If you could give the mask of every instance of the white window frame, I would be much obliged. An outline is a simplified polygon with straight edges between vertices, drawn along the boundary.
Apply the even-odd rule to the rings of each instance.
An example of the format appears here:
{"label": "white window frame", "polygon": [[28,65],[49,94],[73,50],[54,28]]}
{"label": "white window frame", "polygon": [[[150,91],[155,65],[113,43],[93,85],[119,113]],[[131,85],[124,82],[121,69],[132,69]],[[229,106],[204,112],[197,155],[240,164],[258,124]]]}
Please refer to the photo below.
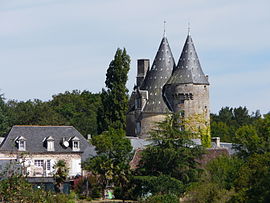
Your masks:
{"label": "white window frame", "polygon": [[47,143],[47,151],[54,151],[55,150],[54,147],[54,141],[52,140],[48,140]]}
{"label": "white window frame", "polygon": [[34,165],[37,167],[44,167],[44,160],[38,159],[39,160],[34,160]]}
{"label": "white window frame", "polygon": [[51,164],[52,166],[51,160],[47,160],[46,163],[46,169],[47,171],[51,171],[52,167]]}
{"label": "white window frame", "polygon": [[24,140],[19,140],[18,146],[19,150],[20,151],[25,151],[26,149],[26,141]]}
{"label": "white window frame", "polygon": [[74,140],[73,142],[72,140],[72,147],[73,151],[79,151],[80,149],[80,142],[78,140]]}

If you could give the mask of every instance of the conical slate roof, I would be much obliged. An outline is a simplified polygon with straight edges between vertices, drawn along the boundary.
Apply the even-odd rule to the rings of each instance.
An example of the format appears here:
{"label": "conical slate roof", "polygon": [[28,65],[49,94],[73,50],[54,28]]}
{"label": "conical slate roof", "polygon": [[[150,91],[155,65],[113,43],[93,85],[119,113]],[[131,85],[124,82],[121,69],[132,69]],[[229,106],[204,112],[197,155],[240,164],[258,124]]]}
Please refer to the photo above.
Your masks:
{"label": "conical slate roof", "polygon": [[166,104],[164,103],[162,95],[162,89],[165,83],[167,82],[171,75],[174,67],[175,67],[175,62],[169,45],[168,41],[166,37],[163,37],[157,53],[154,60],[151,68],[147,73],[146,77],[140,89],[143,90],[147,90],[148,92],[148,100],[145,107],[143,111],[146,112],[164,113],[168,113],[170,111],[169,110]]}
{"label": "conical slate roof", "polygon": [[172,75],[166,84],[190,84],[188,83],[197,84],[209,84],[207,77],[204,74],[201,67],[198,56],[197,55],[194,44],[190,35],[189,33],[188,35],[185,43],[177,66],[174,70]]}

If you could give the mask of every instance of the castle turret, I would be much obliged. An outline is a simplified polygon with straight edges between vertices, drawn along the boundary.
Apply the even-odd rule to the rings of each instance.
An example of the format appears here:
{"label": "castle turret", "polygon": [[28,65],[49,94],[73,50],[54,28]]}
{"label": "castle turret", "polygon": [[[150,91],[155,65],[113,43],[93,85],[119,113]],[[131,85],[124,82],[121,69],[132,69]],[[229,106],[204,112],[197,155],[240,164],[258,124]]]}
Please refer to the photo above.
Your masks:
{"label": "castle turret", "polygon": [[[142,137],[146,137],[148,135],[149,131],[153,129],[157,122],[161,121],[170,111],[163,99],[162,92],[163,87],[170,77],[175,66],[174,59],[167,39],[164,35],[150,70],[147,69],[147,64],[148,64],[146,60],[138,60],[138,70],[136,90],[133,91],[132,96],[133,94],[134,105],[127,115],[127,134],[130,135]],[[134,118],[136,123],[133,128],[131,123],[134,123]]]}
{"label": "castle turret", "polygon": [[[190,34],[188,34],[187,38],[182,51],[179,61],[170,78],[167,82],[163,89],[164,93],[164,99],[168,106],[171,111],[181,113],[185,119],[192,122],[191,126],[196,126],[197,129],[209,129],[210,120],[209,103],[209,86],[208,77],[203,73],[195,47]],[[193,125],[195,121],[196,125]]]}
{"label": "castle turret", "polygon": [[168,113],[169,111],[168,107],[167,106],[163,100],[162,93],[162,89],[163,87],[170,77],[175,66],[174,58],[173,57],[168,41],[166,37],[163,37],[163,38],[160,45],[154,60],[151,68],[147,73],[146,77],[140,89],[140,90],[144,90],[148,91],[149,98],[143,111],[149,113]]}

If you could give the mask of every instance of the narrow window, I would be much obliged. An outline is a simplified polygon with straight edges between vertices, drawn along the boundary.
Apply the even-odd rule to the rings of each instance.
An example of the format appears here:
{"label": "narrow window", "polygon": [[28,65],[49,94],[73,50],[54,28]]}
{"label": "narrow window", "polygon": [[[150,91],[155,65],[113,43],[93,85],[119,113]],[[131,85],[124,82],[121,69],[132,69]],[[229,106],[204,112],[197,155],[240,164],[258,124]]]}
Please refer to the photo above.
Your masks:
{"label": "narrow window", "polygon": [[51,160],[47,160],[47,170],[50,171],[51,169]]}
{"label": "narrow window", "polygon": [[136,133],[137,135],[141,133],[141,122],[136,122]]}
{"label": "narrow window", "polygon": [[23,140],[19,141],[19,147],[20,149],[24,149],[25,147],[25,142],[26,141]]}
{"label": "narrow window", "polygon": [[78,149],[79,148],[79,144],[78,141],[74,141],[73,146],[74,149]]}
{"label": "narrow window", "polygon": [[80,141],[78,137],[74,137],[73,139],[72,137],[72,150],[75,151],[79,151],[80,149]]}

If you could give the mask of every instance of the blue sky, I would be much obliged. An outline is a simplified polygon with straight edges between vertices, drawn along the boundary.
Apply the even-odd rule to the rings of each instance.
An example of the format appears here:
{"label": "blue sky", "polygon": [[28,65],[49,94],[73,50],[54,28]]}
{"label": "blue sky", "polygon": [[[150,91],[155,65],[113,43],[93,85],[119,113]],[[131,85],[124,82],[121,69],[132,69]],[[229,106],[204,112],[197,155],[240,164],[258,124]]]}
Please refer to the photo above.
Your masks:
{"label": "blue sky", "polygon": [[163,20],[167,21],[166,30],[167,36],[176,61],[178,61],[187,33],[188,21],[191,25],[191,34],[197,50],[203,70],[209,77],[211,85],[210,97],[212,112],[217,112],[223,106],[245,106],[252,111],[260,109],[263,114],[270,111],[269,103],[270,99],[270,0],[264,0],[218,0],[146,0],[49,0],[0,0],[0,68],[1,72],[0,89],[7,99],[25,100],[37,98],[43,100],[50,100],[52,95],[75,89],[99,92],[104,85],[106,70],[115,53],[116,49],[125,47],[132,60],[128,86],[131,91],[135,82],[136,70],[136,59],[141,58],[148,58],[152,61],[155,55],[163,34]]}

